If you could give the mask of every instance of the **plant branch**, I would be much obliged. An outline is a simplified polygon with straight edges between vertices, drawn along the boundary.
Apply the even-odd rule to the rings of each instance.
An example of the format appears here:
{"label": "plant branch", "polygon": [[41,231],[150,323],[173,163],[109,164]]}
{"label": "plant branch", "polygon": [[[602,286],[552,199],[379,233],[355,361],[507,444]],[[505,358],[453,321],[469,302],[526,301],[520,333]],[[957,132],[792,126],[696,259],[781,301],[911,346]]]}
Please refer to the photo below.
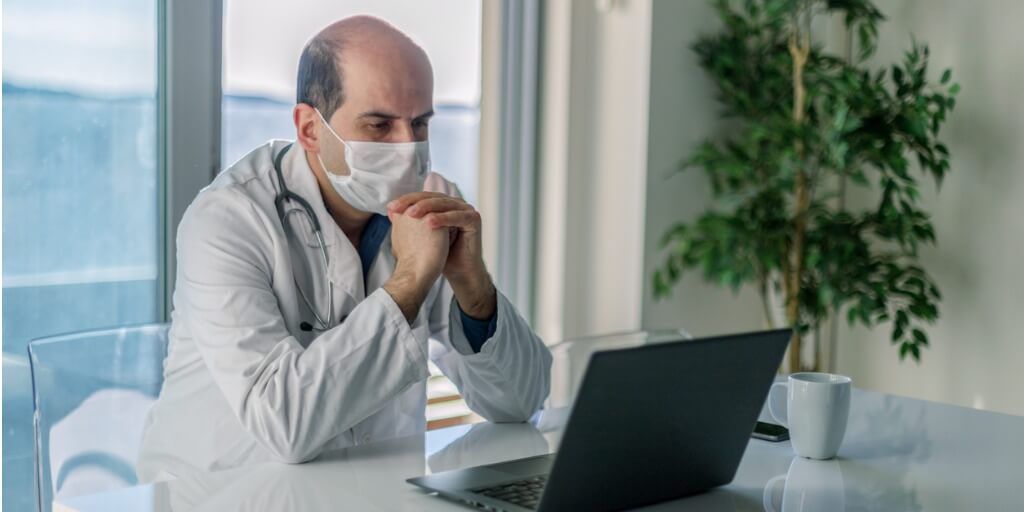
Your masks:
{"label": "plant branch", "polygon": [[765,272],[761,271],[758,275],[758,282],[760,299],[767,328],[772,329],[776,328],[769,300],[768,278]]}

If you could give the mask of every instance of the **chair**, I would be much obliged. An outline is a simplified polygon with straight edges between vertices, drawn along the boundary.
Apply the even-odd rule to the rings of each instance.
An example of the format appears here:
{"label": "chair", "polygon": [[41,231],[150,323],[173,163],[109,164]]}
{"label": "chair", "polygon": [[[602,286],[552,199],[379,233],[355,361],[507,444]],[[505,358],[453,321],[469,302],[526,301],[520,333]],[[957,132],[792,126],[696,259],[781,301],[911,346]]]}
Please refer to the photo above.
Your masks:
{"label": "chair", "polygon": [[49,512],[55,499],[106,491],[137,484],[135,466],[147,413],[159,394],[163,380],[163,362],[167,352],[168,324],[154,324],[81,332],[31,340],[28,347],[32,386],[36,498],[39,512]]}
{"label": "chair", "polygon": [[566,339],[549,347],[554,357],[552,371],[551,390],[544,406],[546,409],[571,406],[584,376],[592,353],[602,350],[610,350],[694,338],[689,332],[682,328],[672,329],[627,331]]}

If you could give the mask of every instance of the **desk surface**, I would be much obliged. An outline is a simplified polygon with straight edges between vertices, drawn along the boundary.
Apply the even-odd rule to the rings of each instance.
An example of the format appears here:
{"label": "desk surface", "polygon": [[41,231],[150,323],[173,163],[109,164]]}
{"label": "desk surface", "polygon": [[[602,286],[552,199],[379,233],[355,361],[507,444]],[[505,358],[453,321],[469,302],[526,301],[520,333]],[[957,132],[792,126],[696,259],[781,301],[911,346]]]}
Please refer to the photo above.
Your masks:
{"label": "desk surface", "polygon": [[[864,391],[854,390],[848,430],[837,460],[812,461],[795,457],[789,444],[751,440],[733,483],[705,494],[644,509],[718,511],[811,510],[1024,510],[1024,418]],[[55,505],[55,510],[94,511],[188,511],[272,510],[455,511],[472,509],[429,495],[404,481],[413,476],[552,452],[557,446],[567,411],[558,402],[570,399],[589,353],[610,343],[596,342],[585,347],[566,345],[554,349],[562,380],[553,383],[552,408],[539,414],[528,424],[482,424],[459,426],[328,453],[313,462],[300,465],[266,464],[215,473],[192,475],[182,479],[69,499]],[[616,347],[631,344],[617,340]]]}

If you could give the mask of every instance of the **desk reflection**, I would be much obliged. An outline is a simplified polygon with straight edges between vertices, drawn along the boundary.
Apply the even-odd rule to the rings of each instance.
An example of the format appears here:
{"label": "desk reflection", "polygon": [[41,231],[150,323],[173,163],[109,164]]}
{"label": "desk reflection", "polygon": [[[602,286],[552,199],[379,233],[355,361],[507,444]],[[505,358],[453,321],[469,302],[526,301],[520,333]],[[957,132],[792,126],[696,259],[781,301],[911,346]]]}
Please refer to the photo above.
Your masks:
{"label": "desk reflection", "polygon": [[[416,510],[416,501],[420,493],[394,475],[417,476],[427,472],[436,472],[549,453],[552,445],[538,427],[552,424],[562,412],[545,412],[537,415],[531,423],[519,424],[478,423],[463,429],[449,429],[326,453],[314,462],[297,465],[270,463],[220,472],[190,474],[154,486],[153,510],[165,512],[202,511],[325,510]],[[381,489],[396,489],[387,498],[383,500]]]}
{"label": "desk reflection", "polygon": [[427,458],[428,469],[433,473],[500,462],[508,459],[502,454],[513,453],[521,453],[522,458],[551,452],[548,441],[533,424],[516,425],[485,423],[476,423],[466,433]]}
{"label": "desk reflection", "polygon": [[[706,494],[641,509],[649,511],[900,510],[1024,510],[1019,491],[1024,485],[1018,462],[1024,459],[1024,445],[1013,442],[1024,429],[1024,418],[921,401],[855,389],[847,435],[836,460],[818,462],[795,459],[791,444],[751,440],[733,482]],[[429,495],[404,481],[409,477],[537,455],[557,450],[568,408],[550,408],[535,416],[529,424],[488,424],[466,425],[334,451],[308,464],[290,466],[270,463],[222,472],[186,475],[178,480],[62,500],[62,509],[81,512],[153,510],[181,512],[195,510],[384,510],[445,511],[472,510]],[[553,375],[551,406],[568,405],[595,350],[660,342],[665,337],[646,334],[571,341],[552,348],[556,365],[563,373]]]}
{"label": "desk reflection", "polygon": [[769,480],[764,489],[763,504],[765,512],[840,512],[846,510],[845,497],[845,486],[841,464],[835,460],[812,460],[794,456],[787,473],[776,476]]}

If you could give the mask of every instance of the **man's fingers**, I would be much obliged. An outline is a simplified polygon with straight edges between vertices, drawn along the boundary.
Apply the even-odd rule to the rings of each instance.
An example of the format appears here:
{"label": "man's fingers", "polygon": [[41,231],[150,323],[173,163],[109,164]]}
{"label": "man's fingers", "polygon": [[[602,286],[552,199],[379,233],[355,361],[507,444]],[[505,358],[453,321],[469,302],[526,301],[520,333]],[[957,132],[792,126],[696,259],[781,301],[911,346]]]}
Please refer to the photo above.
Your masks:
{"label": "man's fingers", "polygon": [[460,200],[447,197],[426,198],[410,206],[405,210],[405,214],[415,218],[420,218],[429,213],[456,210],[460,210],[473,209],[470,205]]}
{"label": "man's fingers", "polygon": [[418,202],[430,198],[449,197],[441,193],[424,191],[410,193],[393,200],[387,204],[388,210],[398,213],[404,213],[405,210],[412,205]]}
{"label": "man's fingers", "polygon": [[442,212],[436,212],[427,214],[424,219],[428,226],[433,229],[445,227],[453,227],[463,229],[475,229],[480,223],[480,215],[476,210],[470,209],[465,210],[454,210]]}

